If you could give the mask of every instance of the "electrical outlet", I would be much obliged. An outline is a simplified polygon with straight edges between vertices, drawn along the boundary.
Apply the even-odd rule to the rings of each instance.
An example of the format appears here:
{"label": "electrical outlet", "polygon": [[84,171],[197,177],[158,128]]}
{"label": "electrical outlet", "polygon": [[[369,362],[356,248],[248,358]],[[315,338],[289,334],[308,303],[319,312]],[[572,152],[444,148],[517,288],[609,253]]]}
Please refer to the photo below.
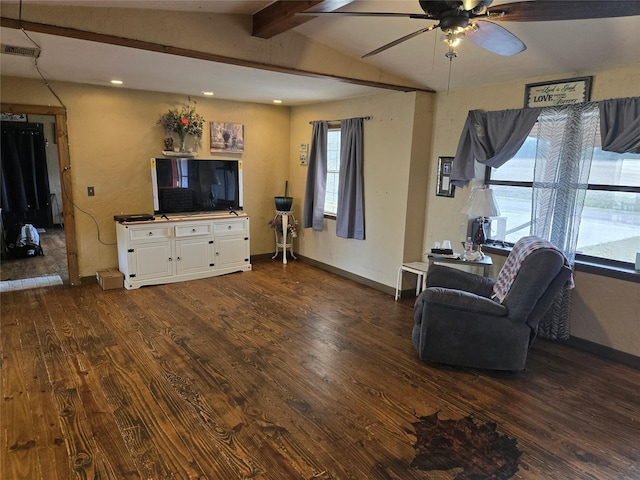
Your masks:
{"label": "electrical outlet", "polygon": [[93,186],[88,186],[87,188],[88,196],[95,196],[95,191]]}

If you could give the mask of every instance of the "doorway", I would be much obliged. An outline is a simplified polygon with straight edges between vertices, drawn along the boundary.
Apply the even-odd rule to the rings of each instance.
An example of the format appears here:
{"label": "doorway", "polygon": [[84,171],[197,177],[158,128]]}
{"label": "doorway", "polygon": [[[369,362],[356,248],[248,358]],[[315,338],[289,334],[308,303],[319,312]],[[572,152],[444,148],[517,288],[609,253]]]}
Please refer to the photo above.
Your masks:
{"label": "doorway", "polygon": [[[58,275],[66,283],[73,285],[80,284],[76,245],[75,224],[70,175],[70,162],[66,124],[66,110],[60,107],[6,104],[2,103],[1,108],[2,113],[27,116],[29,121],[37,120],[44,124],[49,118],[50,129],[46,136],[52,155],[45,170],[54,170],[49,173],[48,191],[40,190],[40,197],[46,196],[47,212],[32,213],[34,224],[46,225],[35,228],[33,234],[39,240],[44,256],[21,259],[9,259],[5,254],[2,259],[2,281],[6,277],[17,282],[27,282],[26,278],[31,279],[36,278],[40,279],[37,285],[30,281],[33,287],[54,283],[53,278]],[[2,230],[2,237],[6,238],[9,225],[4,224]],[[14,226],[15,218],[11,217],[11,226]],[[3,191],[3,201],[7,201],[5,196]],[[24,224],[31,219],[25,218]]]}

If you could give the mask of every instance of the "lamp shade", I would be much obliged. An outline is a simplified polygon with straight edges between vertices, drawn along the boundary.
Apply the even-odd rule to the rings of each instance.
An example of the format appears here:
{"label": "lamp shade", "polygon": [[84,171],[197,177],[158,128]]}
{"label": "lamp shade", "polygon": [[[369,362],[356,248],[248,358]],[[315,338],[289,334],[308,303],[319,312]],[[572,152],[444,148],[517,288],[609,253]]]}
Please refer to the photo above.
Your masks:
{"label": "lamp shade", "polygon": [[500,210],[495,198],[494,192],[489,188],[483,187],[472,190],[471,194],[467,203],[464,207],[461,212],[462,213],[472,216],[485,217],[494,217],[500,215]]}

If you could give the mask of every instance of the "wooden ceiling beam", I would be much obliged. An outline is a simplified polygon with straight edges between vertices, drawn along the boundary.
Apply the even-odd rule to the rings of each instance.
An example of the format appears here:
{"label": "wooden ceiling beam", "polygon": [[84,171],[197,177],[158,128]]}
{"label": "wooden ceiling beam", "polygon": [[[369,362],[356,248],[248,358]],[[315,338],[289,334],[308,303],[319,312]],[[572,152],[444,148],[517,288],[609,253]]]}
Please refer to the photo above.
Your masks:
{"label": "wooden ceiling beam", "polygon": [[298,16],[297,13],[302,12],[314,7],[313,11],[324,12],[329,12],[348,4],[354,0],[317,0],[293,1],[277,0],[253,15],[253,28],[252,35],[256,37],[267,39],[289,30],[314,18],[311,16]]}

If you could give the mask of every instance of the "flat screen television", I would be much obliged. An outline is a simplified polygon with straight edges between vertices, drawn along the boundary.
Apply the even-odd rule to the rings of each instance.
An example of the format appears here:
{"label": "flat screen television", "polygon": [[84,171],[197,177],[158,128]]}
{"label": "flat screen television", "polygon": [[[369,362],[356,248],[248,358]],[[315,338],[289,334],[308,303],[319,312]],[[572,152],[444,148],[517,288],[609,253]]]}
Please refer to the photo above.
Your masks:
{"label": "flat screen television", "polygon": [[151,167],[154,209],[155,214],[202,213],[235,210],[241,210],[243,206],[242,175],[242,161],[232,160],[181,158],[151,158]]}

